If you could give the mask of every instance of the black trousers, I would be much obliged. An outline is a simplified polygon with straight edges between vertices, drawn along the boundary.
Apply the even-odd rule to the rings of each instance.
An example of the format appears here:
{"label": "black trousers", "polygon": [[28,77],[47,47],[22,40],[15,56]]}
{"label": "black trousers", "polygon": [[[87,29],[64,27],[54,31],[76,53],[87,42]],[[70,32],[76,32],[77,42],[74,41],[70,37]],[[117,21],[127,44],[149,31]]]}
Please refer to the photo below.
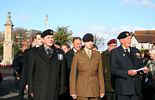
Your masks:
{"label": "black trousers", "polygon": [[136,95],[117,95],[116,98],[118,100],[141,100],[141,97]]}
{"label": "black trousers", "polygon": [[104,100],[116,100],[116,96],[115,92],[105,92],[105,96],[101,99]]}
{"label": "black trousers", "polygon": [[[153,84],[149,86],[144,88],[143,89],[142,94],[143,92],[143,100],[155,100],[155,86],[153,86]],[[154,82],[154,84],[155,84],[155,83]]]}
{"label": "black trousers", "polygon": [[59,96],[59,100],[73,100],[73,99],[68,92],[64,94]]}
{"label": "black trousers", "polygon": [[17,87],[19,91],[19,96],[20,100],[24,100],[24,92],[26,81],[24,79],[21,79],[17,80]]}

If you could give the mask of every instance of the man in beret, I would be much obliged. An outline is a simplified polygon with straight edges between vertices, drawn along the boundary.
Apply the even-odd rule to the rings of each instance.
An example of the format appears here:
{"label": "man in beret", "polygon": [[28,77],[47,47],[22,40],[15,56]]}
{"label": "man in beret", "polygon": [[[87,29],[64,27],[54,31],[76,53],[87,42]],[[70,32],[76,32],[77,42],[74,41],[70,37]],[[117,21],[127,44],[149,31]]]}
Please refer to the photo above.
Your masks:
{"label": "man in beret", "polygon": [[46,30],[41,34],[43,45],[37,48],[35,51],[30,54],[31,58],[28,62],[29,68],[28,82],[29,88],[29,92],[31,96],[32,96],[34,100],[58,100],[58,96],[63,93],[64,93],[65,89],[66,71],[65,73],[66,69],[64,55],[61,49],[55,47],[54,44],[53,31],[49,29],[47,30]]}
{"label": "man in beret", "polygon": [[84,48],[79,51],[73,58],[72,66],[70,76],[70,95],[74,98],[72,99],[83,100],[99,100],[99,98],[104,96],[104,85],[103,68],[101,58],[101,56],[99,52],[95,50],[94,51],[92,50],[94,42],[94,38],[92,34],[88,33],[84,35],[83,40],[84,44]]}
{"label": "man in beret", "polygon": [[141,61],[138,56],[137,58],[137,53],[139,53],[138,49],[135,48],[130,46],[131,45],[131,41],[132,35],[130,32],[126,31],[119,33],[118,38],[121,44],[120,46],[112,50],[111,55],[111,71],[113,76],[114,74],[115,80],[115,90],[117,98],[115,99],[120,100],[139,100],[141,95],[141,80],[139,76],[138,75],[138,69],[142,68],[142,67],[144,68],[140,70],[147,74],[148,70],[146,67],[141,66]]}
{"label": "man in beret", "polygon": [[112,39],[108,41],[107,46],[108,46],[107,50],[104,51],[101,55],[102,55],[102,59],[104,71],[104,75],[105,85],[105,93],[104,100],[116,100],[116,96],[115,96],[113,84],[114,84],[114,79],[111,75],[111,71],[110,60],[111,50],[117,47],[117,40],[116,39]]}

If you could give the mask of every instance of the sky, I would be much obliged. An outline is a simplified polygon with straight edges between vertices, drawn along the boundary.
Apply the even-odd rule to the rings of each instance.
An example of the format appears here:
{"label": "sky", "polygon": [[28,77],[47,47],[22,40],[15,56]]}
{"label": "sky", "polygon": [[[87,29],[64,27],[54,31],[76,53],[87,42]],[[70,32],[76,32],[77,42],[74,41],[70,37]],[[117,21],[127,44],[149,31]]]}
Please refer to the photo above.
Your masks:
{"label": "sky", "polygon": [[0,31],[4,31],[4,26],[6,19],[7,13],[11,11],[11,17],[12,21],[15,26],[13,27],[20,27],[30,29],[37,29],[42,31],[46,28],[45,25],[45,16],[48,15],[48,18],[49,28],[51,28],[55,31],[57,27],[65,26],[69,26],[69,30],[72,30],[74,36],[83,36],[85,33],[90,32],[101,37],[104,37],[107,41],[112,38],[116,38],[120,31],[130,31],[141,30],[145,29],[146,30],[150,30],[155,29],[155,0],[1,0],[0,7]]}

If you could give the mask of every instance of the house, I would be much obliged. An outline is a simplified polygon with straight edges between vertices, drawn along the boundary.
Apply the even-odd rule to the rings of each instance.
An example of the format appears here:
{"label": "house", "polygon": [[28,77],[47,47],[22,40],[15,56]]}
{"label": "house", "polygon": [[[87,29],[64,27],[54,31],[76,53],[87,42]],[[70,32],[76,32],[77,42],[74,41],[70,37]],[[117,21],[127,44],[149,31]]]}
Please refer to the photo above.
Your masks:
{"label": "house", "polygon": [[134,36],[133,36],[131,45],[134,47],[137,47],[139,49],[150,49],[154,47],[155,43],[155,30],[137,30],[134,32]]}

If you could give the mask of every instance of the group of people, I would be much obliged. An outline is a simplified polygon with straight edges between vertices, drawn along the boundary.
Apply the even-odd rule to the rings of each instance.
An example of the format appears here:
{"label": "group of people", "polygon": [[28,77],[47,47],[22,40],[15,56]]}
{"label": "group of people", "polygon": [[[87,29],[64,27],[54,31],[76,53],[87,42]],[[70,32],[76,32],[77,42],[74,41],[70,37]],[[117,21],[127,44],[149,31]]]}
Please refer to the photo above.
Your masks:
{"label": "group of people", "polygon": [[37,33],[33,39],[32,46],[28,49],[24,49],[20,58],[16,57],[13,62],[13,67],[15,68],[17,79],[21,81],[19,87],[20,92],[21,100],[23,99],[25,85],[28,89],[29,99],[38,100],[75,100],[73,99],[82,100],[135,100],[141,100],[142,94],[142,81],[141,77],[145,74],[152,73],[153,76],[155,68],[151,65],[153,67],[149,67],[151,64],[143,65],[139,50],[131,46],[131,39],[132,35],[130,32],[126,31],[120,33],[117,38],[120,42],[120,46],[117,47],[117,40],[115,39],[110,40],[107,44],[109,49],[101,53],[97,50],[97,48],[94,44],[94,38],[93,34],[89,33],[85,34],[82,39],[79,37],[73,37],[72,44],[73,48],[70,48],[70,45],[66,44],[59,45],[55,43],[53,35],[55,34],[52,29],[47,29],[41,33]]}

